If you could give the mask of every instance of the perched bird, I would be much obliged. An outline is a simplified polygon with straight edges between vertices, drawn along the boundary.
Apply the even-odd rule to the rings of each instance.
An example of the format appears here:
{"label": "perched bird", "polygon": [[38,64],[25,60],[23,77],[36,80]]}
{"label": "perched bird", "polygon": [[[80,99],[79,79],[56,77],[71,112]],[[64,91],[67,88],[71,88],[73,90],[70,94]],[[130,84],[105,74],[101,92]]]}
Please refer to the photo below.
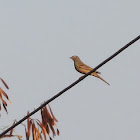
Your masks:
{"label": "perched bird", "polygon": [[[79,72],[83,74],[85,74],[91,71],[93,68],[90,67],[83,63],[78,56],[74,56],[70,57],[74,62],[75,69]],[[100,72],[96,71],[92,73],[91,74],[91,75],[96,77],[100,79],[106,83],[106,84],[111,85],[107,82],[97,74],[102,74]]]}

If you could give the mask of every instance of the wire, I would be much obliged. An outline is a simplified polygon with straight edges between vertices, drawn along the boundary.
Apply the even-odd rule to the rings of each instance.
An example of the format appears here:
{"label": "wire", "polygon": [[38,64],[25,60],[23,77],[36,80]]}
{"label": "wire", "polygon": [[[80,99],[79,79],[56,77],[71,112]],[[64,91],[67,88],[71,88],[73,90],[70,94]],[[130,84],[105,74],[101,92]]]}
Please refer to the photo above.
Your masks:
{"label": "wire", "polygon": [[40,106],[29,114],[20,120],[10,127],[0,134],[0,138],[12,129],[14,128],[24,121],[29,117],[36,113],[37,112],[45,106],[57,98],[65,92],[77,84],[84,79],[89,75],[105,64],[116,56],[124,50],[134,43],[138,40],[140,39],[140,35],[138,36],[127,44],[120,49],[115,53],[101,63],[92,70],[83,76],[81,77],[77,80],[67,87],[65,88],[57,94],[45,102]]}

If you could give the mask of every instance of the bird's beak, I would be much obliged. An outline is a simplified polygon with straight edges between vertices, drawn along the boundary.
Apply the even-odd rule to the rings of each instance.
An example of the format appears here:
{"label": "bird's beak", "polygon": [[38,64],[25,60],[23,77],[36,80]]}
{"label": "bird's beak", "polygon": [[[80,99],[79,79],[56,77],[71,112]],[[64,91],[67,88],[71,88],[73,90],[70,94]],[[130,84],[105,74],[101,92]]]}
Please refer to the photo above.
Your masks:
{"label": "bird's beak", "polygon": [[69,58],[72,59],[72,57]]}

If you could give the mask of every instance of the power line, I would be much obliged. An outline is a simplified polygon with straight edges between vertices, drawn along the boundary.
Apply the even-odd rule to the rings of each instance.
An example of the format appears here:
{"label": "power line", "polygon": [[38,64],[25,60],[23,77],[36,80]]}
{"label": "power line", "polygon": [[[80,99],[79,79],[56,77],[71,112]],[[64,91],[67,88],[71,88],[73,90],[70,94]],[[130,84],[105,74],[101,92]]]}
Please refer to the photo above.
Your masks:
{"label": "power line", "polygon": [[84,79],[89,75],[105,64],[116,56],[124,50],[134,43],[138,40],[140,39],[140,35],[138,36],[127,44],[120,49],[115,53],[101,63],[92,70],[83,76],[81,77],[77,80],[67,87],[51,98],[45,102],[40,106],[36,109],[26,116],[10,127],[0,134],[0,138],[12,129],[14,128],[24,121],[29,117],[36,113],[38,111],[51,102],[61,95],[68,90],[77,84]]}

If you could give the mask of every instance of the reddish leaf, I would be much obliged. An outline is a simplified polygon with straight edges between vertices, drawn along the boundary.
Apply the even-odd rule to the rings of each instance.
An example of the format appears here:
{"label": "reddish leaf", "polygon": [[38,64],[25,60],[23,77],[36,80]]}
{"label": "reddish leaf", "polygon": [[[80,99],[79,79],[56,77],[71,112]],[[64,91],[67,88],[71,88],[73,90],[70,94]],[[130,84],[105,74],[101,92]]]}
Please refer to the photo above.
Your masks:
{"label": "reddish leaf", "polygon": [[48,104],[51,114],[53,118],[57,123],[58,121],[55,117],[49,104]]}
{"label": "reddish leaf", "polygon": [[9,88],[5,81],[1,78],[0,79],[3,83],[8,90]]}
{"label": "reddish leaf", "polygon": [[35,132],[35,128],[34,130],[35,126],[33,122],[32,125],[32,132],[33,140],[36,140]]}
{"label": "reddish leaf", "polygon": [[[32,120],[29,120],[29,118],[27,118],[27,134],[29,138],[30,136],[30,129],[32,124]],[[27,116],[29,113],[28,111]]]}
{"label": "reddish leaf", "polygon": [[5,110],[7,113],[8,115],[8,112],[6,107],[3,103],[3,106]]}
{"label": "reddish leaf", "polygon": [[39,125],[41,129],[44,136],[44,139],[47,140],[46,137],[46,133],[48,136],[48,134],[45,128],[42,123],[38,120],[37,124]]}
{"label": "reddish leaf", "polygon": [[60,133],[59,130],[57,128],[57,134],[59,137]]}
{"label": "reddish leaf", "polygon": [[0,92],[9,100],[8,96],[0,87]]}
{"label": "reddish leaf", "polygon": [[[10,130],[10,135],[12,135],[14,128]],[[13,126],[16,122],[16,119],[13,124]]]}

